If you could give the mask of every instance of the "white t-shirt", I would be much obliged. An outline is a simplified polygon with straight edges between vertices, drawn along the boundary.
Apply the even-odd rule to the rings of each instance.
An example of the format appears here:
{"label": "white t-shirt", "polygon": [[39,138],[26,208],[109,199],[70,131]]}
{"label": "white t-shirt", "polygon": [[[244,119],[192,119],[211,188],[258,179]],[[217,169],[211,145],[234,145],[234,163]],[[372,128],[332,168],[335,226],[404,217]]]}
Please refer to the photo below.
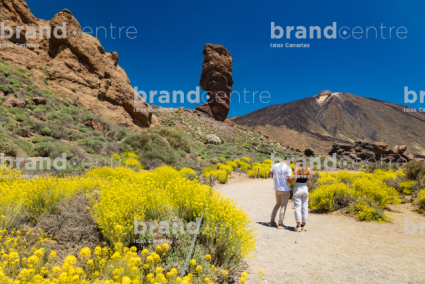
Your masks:
{"label": "white t-shirt", "polygon": [[292,169],[285,163],[282,162],[277,164],[272,165],[271,169],[269,170],[273,172],[273,174],[275,190],[284,191],[290,191],[290,189],[289,185],[287,181],[287,177],[292,177]]}

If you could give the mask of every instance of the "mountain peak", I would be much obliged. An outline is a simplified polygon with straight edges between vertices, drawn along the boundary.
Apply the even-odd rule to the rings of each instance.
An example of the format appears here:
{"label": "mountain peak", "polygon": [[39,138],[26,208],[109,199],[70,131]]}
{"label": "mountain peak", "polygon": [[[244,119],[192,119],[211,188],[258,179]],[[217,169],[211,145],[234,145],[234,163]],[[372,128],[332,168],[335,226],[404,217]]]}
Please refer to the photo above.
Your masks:
{"label": "mountain peak", "polygon": [[328,90],[324,90],[326,91],[322,91],[316,95],[314,97],[321,106],[329,99],[335,97],[339,97],[339,96],[341,93],[340,92],[334,93]]}
{"label": "mountain peak", "polygon": [[[254,130],[260,131],[269,135],[275,141],[285,144],[296,145],[301,149],[311,148],[323,152],[334,142],[342,141],[351,142],[363,139],[387,143],[392,147],[396,145],[407,145],[414,154],[425,155],[425,144],[421,133],[425,133],[425,113],[405,113],[403,106],[389,103],[343,92],[332,92],[326,89],[316,95],[297,101],[272,106],[232,119],[236,123]],[[295,120],[291,115],[295,111],[297,115]]]}

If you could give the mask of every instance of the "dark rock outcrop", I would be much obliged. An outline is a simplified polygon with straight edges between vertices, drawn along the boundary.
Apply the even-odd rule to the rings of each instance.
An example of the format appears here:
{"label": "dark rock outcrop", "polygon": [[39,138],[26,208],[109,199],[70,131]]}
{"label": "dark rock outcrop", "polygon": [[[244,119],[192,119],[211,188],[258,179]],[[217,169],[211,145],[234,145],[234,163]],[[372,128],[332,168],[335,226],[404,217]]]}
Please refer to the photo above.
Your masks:
{"label": "dark rock outcrop", "polygon": [[203,53],[204,54],[203,67],[200,83],[203,90],[206,91],[209,97],[206,103],[196,107],[197,110],[207,113],[218,121],[224,121],[227,117],[229,111],[230,97],[232,90],[233,81],[232,76],[232,64],[233,60],[229,51],[221,45],[212,44],[208,44],[205,45]]}
{"label": "dark rock outcrop", "polygon": [[415,156],[407,150],[407,145],[395,146],[392,150],[388,144],[380,142],[375,142],[357,141],[353,144],[343,143],[337,143],[333,144],[332,148],[329,154],[332,155],[335,153],[338,158],[343,159],[358,159],[374,161],[374,160],[378,161],[382,160],[387,162],[408,161],[414,160]]}
{"label": "dark rock outcrop", "polygon": [[308,148],[304,150],[304,154],[308,157],[314,156],[315,154],[314,150],[313,150],[309,148]]}

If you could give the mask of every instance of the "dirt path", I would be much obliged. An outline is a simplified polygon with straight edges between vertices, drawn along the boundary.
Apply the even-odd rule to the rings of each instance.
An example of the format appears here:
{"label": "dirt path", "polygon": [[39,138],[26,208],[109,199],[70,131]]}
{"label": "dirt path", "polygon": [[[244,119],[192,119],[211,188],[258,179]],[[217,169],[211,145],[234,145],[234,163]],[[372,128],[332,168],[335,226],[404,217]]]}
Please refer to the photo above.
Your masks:
{"label": "dirt path", "polygon": [[[296,226],[294,215],[294,207],[291,199],[284,222],[288,229],[280,230],[267,226],[275,200],[272,180],[243,179],[237,178],[229,180],[229,184],[215,186],[215,188],[231,198],[238,201],[238,205],[247,212],[257,229],[258,240],[256,246],[256,251],[248,261],[249,266],[248,273],[253,277],[259,268],[263,268],[265,272],[264,283],[425,283],[425,234],[420,234],[420,222],[425,222],[425,217],[411,210],[408,205],[400,205],[395,208],[393,223],[383,224],[368,222],[360,222],[353,218],[340,213],[322,214],[309,213],[308,232],[298,233],[294,231]],[[418,231],[414,234],[404,234],[406,216],[409,221],[417,223]],[[407,240],[416,240],[417,243],[406,243]]]}

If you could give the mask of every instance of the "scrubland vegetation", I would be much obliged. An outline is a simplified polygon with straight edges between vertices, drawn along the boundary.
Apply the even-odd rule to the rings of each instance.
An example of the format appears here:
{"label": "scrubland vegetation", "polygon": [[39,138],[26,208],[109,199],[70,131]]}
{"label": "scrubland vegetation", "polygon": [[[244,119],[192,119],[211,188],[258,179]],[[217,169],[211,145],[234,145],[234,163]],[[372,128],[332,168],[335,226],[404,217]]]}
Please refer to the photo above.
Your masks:
{"label": "scrubland vegetation", "polygon": [[[134,283],[198,283],[227,282],[230,276],[234,277],[239,266],[255,248],[255,232],[247,215],[236,203],[208,186],[207,181],[210,176],[224,184],[233,172],[246,173],[249,178],[267,178],[271,165],[270,154],[276,152],[282,157],[296,157],[300,154],[265,139],[260,135],[234,125],[223,130],[222,125],[203,125],[191,116],[178,112],[161,115],[162,126],[135,131],[109,122],[48,89],[44,90],[35,85],[31,73],[23,69],[14,69],[4,61],[0,61],[0,71],[5,77],[0,88],[7,98],[13,96],[22,102],[36,98],[43,98],[43,103],[27,104],[24,108],[4,105],[0,100],[0,152],[12,157],[16,167],[16,157],[59,157],[65,152],[68,167],[63,170],[0,170],[0,283]],[[366,168],[360,172],[320,172],[315,164],[313,178],[310,184],[310,208],[316,212],[328,212],[340,210],[363,221],[390,222],[392,218],[387,206],[411,201],[418,212],[425,212],[425,165],[414,160],[396,172],[384,165],[382,169]],[[206,205],[200,232],[192,254],[187,277],[179,278],[194,235],[188,233],[163,231],[158,222],[182,222],[185,228],[201,216]],[[141,234],[135,234],[136,220],[154,224],[153,228]],[[96,167],[82,168],[82,159],[97,159]],[[41,174],[37,179],[18,178],[22,174]],[[249,276],[244,272],[237,281],[244,284]],[[97,123],[102,131],[94,130],[93,122]],[[258,281],[264,273],[260,270],[256,277]],[[322,166],[326,157],[320,157]],[[221,136],[211,140],[211,135]]]}
{"label": "scrubland vegetation", "polygon": [[[183,280],[189,283],[208,282],[226,278],[228,271],[234,269],[255,247],[255,232],[249,225],[250,221],[246,213],[236,207],[235,202],[223,196],[197,180],[189,180],[185,175],[194,173],[189,169],[178,171],[166,165],[151,171],[136,171],[126,168],[99,168],[88,171],[84,176],[71,178],[43,177],[36,180],[14,179],[2,179],[0,206],[2,210],[1,231],[1,257],[4,264],[1,269],[3,279],[6,283],[15,281],[45,283],[88,283],[107,280],[114,282],[133,283],[176,283],[182,281],[178,277],[189,248],[192,235],[178,234],[159,234],[156,227],[152,235],[149,231],[141,235],[134,235],[134,218],[145,221],[166,220],[181,221],[186,225],[200,216],[208,196],[203,222],[199,241],[195,247],[188,276]],[[47,236],[41,232],[33,232],[31,226],[36,223],[45,215],[56,214],[60,204],[83,194],[89,196],[89,210],[106,241],[103,247],[86,247],[81,249],[78,256],[68,255],[62,259],[57,259],[57,253],[52,249],[54,236]],[[170,244],[140,246],[138,240],[160,240],[164,239],[171,240]],[[14,175],[20,172],[3,170],[2,174]],[[138,161],[133,153],[126,156]]]}

